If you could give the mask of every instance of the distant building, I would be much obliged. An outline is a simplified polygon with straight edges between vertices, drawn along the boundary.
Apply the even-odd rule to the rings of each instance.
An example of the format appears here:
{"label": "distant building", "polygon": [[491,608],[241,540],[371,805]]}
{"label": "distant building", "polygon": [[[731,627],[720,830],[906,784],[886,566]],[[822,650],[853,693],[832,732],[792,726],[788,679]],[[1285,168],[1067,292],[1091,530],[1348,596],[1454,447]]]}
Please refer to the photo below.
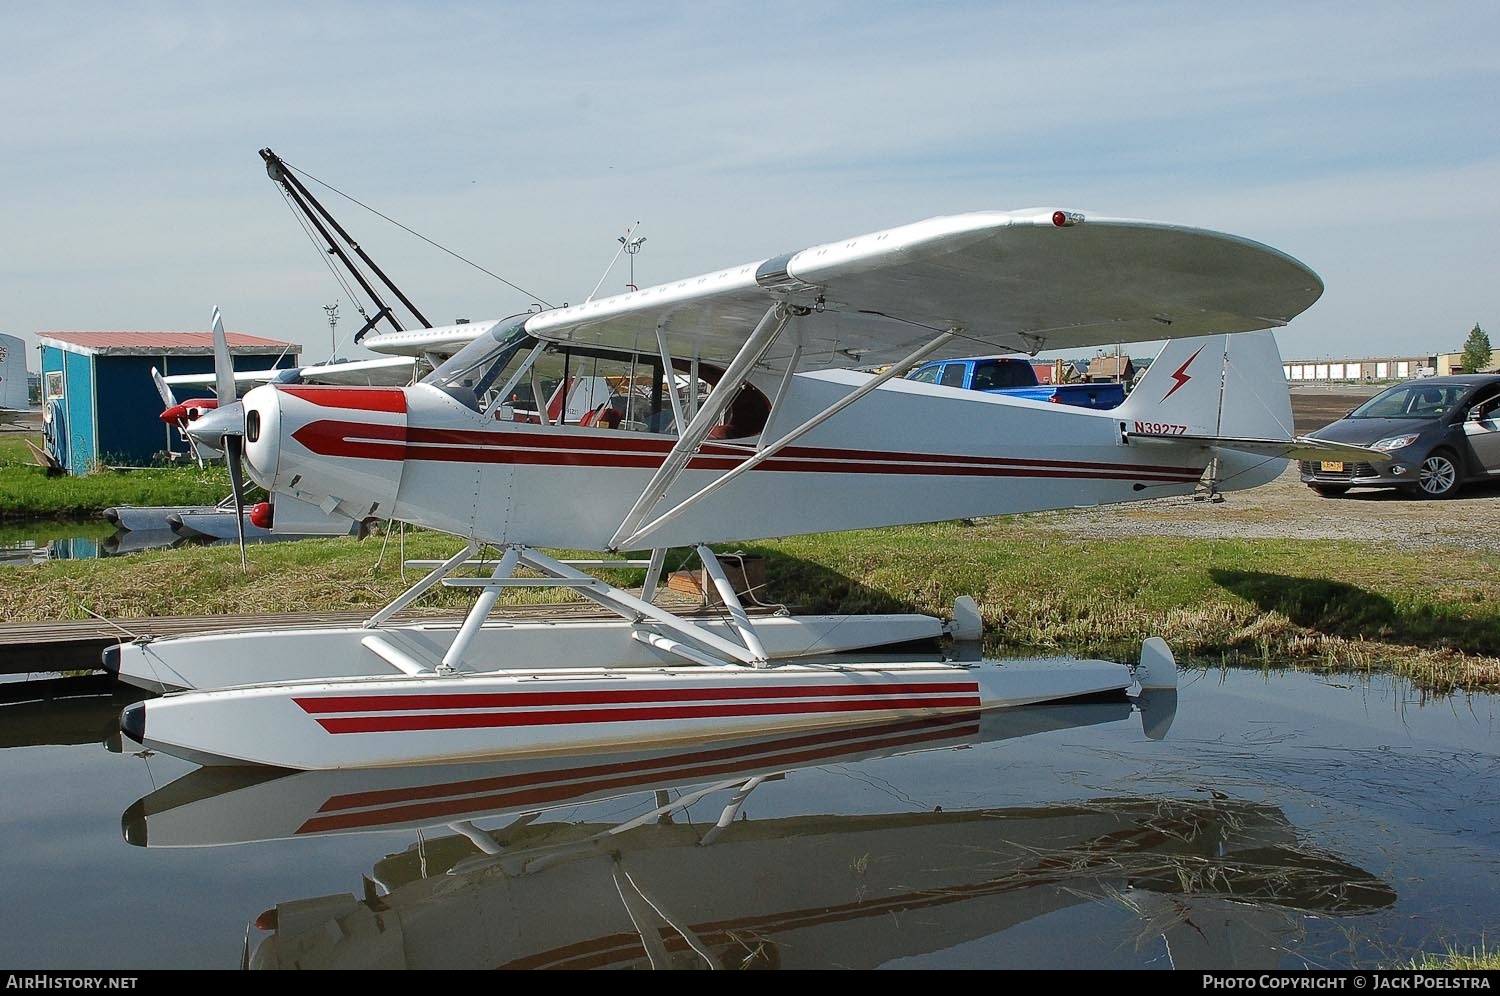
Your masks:
{"label": "distant building", "polygon": [[[152,366],[167,375],[212,373],[214,367],[212,332],[95,332],[49,331],[36,333],[41,353],[42,407],[48,453],[71,474],[84,474],[97,463],[131,466],[148,465],[156,455],[172,447],[171,429],[158,419],[164,407],[150,376]],[[300,344],[229,332],[227,338],[237,371],[300,366]],[[212,392],[199,392],[197,396],[211,396]]]}
{"label": "distant building", "polygon": [[1393,380],[1398,381],[1433,375],[1438,372],[1436,356],[1400,356],[1369,358],[1350,358],[1282,361],[1284,373],[1289,383],[1360,383]]}
{"label": "distant building", "polygon": [[1057,359],[1049,361],[1036,360],[1031,363],[1039,384],[1060,384],[1073,383],[1081,381],[1083,374],[1076,361],[1064,359]]}
{"label": "distant building", "polygon": [[1086,379],[1092,382],[1114,382],[1129,383],[1134,379],[1136,372],[1134,361],[1127,355],[1100,355],[1093,358],[1089,363]]}
{"label": "distant building", "polygon": [[1458,352],[1439,354],[1435,357],[1434,365],[1438,374],[1444,376],[1456,373],[1474,373],[1495,372],[1500,369],[1500,351],[1492,351],[1491,361],[1489,365],[1479,370],[1468,370],[1463,367],[1462,360],[1463,352]]}

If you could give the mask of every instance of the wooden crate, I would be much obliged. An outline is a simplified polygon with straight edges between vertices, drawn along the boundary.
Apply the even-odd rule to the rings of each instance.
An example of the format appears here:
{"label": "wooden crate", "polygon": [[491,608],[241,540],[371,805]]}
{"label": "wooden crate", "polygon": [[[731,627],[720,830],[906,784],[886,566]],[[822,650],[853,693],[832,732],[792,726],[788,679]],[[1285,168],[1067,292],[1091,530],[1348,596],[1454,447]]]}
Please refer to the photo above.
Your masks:
{"label": "wooden crate", "polygon": [[[765,568],[763,558],[756,556],[737,557],[721,556],[720,562],[734,590],[747,607],[759,601],[767,601],[765,587]],[[696,570],[675,571],[667,575],[666,586],[668,590],[689,598],[700,599],[705,605],[718,605],[723,603],[707,571],[700,567]]]}

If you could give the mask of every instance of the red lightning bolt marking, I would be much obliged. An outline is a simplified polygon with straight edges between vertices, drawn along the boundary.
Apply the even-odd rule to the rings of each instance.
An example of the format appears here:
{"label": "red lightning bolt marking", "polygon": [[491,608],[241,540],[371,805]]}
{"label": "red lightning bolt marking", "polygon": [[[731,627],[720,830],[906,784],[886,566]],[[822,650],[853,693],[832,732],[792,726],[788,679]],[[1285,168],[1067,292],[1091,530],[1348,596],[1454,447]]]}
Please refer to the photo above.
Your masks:
{"label": "red lightning bolt marking", "polygon": [[1192,377],[1185,372],[1194,361],[1204,347],[1200,347],[1197,351],[1176,370],[1171,376],[1175,383],[1163,397],[1162,401],[1167,400],[1174,393],[1186,384]]}

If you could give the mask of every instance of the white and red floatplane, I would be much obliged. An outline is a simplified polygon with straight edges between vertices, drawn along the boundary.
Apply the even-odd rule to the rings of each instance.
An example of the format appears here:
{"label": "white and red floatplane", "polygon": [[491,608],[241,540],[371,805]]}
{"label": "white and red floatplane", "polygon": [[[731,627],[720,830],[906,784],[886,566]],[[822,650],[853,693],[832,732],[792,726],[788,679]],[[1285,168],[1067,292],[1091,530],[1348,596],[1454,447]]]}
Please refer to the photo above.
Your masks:
{"label": "white and red floatplane", "polygon": [[[1150,639],[1138,665],[1065,659],[995,662],[881,660],[877,647],[979,633],[973,607],[948,624],[931,616],[756,616],[746,611],[710,544],[1124,501],[1253,487],[1276,478],[1291,457],[1380,458],[1369,450],[1297,439],[1272,327],[1284,326],[1318,299],[1322,281],[1291,256],[1242,238],[1172,225],[1036,210],[936,218],[597,301],[490,322],[370,336],[365,345],[391,353],[452,355],[405,388],[267,384],[203,414],[187,428],[198,445],[225,452],[272,494],[272,529],[330,516],[407,522],[461,537],[466,546],[359,628],[235,633],[121,644],[105,660],[123,679],[167,694],[126,708],[121,729],[139,744],[205,763],[262,764],[301,769],[376,767],[715,739],[868,720],[877,722],[1103,695],[1176,682],[1170,650]],[[904,380],[899,375],[929,357],[1074,348],[1166,339],[1153,366],[1120,407],[1102,412]],[[566,586],[620,619],[509,625],[489,618],[506,587]],[[695,548],[726,611],[710,624],[653,603],[667,549]],[[392,618],[437,584],[475,589],[477,601],[460,624],[397,624]],[[649,549],[642,594],[620,590],[581,569]],[[601,551],[600,561],[562,562],[538,549]]]}

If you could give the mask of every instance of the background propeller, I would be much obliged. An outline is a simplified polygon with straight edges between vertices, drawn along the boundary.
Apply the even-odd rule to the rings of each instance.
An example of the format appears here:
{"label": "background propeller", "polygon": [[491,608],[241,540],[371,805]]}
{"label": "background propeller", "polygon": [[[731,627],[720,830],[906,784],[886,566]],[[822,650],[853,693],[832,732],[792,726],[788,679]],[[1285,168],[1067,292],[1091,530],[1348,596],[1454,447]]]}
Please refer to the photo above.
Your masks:
{"label": "background propeller", "polygon": [[212,408],[216,403],[201,399],[197,399],[179,403],[172,390],[158,370],[153,366],[150,371],[153,382],[164,404],[164,409],[160,417],[163,421],[176,426],[186,442],[200,469],[204,467],[204,453],[187,431],[188,426],[197,413]]}
{"label": "background propeller", "polygon": [[196,445],[223,452],[230,475],[235,507],[235,519],[243,571],[248,569],[244,525],[244,499],[245,495],[241,462],[244,448],[244,408],[237,395],[232,360],[219,308],[215,306],[213,316],[215,382],[217,407],[189,423],[186,433]]}

